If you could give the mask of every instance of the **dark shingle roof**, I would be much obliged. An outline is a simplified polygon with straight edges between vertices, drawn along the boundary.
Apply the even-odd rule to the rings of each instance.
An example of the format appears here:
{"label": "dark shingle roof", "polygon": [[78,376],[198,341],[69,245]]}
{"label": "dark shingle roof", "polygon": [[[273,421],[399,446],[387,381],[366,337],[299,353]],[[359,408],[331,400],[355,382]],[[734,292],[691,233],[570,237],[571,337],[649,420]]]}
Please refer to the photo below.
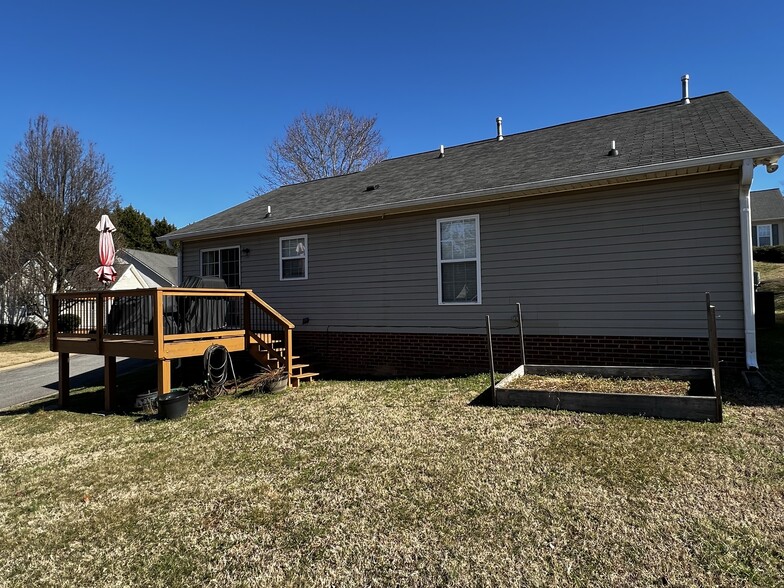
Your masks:
{"label": "dark shingle roof", "polygon": [[[362,172],[282,187],[187,226],[165,237],[173,239],[272,227],[286,221],[301,222],[341,216],[364,209],[392,209],[438,198],[457,200],[470,193],[514,186],[519,190],[536,183],[562,179],[565,185],[573,177],[601,173],[621,177],[642,166],[665,164],[782,146],[782,142],[729,92],[693,98],[688,106],[677,102],[505,136],[502,142],[494,138],[447,149],[444,159],[438,158],[438,150],[385,160]],[[619,156],[607,156],[612,139],[616,141]],[[267,206],[271,206],[272,215],[266,219]],[[376,185],[377,189],[367,192],[366,187]]]}
{"label": "dark shingle roof", "polygon": [[766,189],[768,190],[751,191],[751,215],[752,221],[780,219],[784,219],[784,197],[779,189]]}
{"label": "dark shingle roof", "polygon": [[123,249],[118,252],[118,257],[122,258],[129,262],[138,265],[144,266],[171,284],[176,284],[178,275],[178,260],[177,256],[156,253],[133,249]]}

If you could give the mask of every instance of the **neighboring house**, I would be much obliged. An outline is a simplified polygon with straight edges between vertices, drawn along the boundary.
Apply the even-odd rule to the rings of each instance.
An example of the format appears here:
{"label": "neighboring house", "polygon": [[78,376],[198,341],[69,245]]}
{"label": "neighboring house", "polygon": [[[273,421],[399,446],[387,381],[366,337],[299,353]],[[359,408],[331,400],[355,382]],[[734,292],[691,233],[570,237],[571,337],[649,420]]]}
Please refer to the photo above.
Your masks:
{"label": "neighboring house", "polygon": [[769,190],[751,191],[752,242],[754,246],[762,246],[781,245],[784,238],[784,197],[779,189],[767,189]]}
{"label": "neighboring house", "polygon": [[497,365],[507,371],[520,363],[515,304],[522,303],[528,363],[631,365],[708,365],[705,292],[709,290],[719,315],[720,354],[727,367],[756,366],[749,203],[753,167],[762,163],[772,170],[784,150],[784,144],[733,96],[724,92],[502,137],[386,160],[362,172],[282,187],[162,237],[180,241],[183,275],[218,275],[231,285],[250,288],[295,323],[295,347],[316,369],[371,374],[444,374],[488,370],[484,316],[492,317]]}
{"label": "neighboring house", "polygon": [[150,288],[151,286],[147,282],[144,277],[136,268],[133,264],[116,261],[115,263],[116,279],[109,288],[111,290],[128,290]]}
{"label": "neighboring house", "polygon": [[[117,272],[117,280],[111,285],[110,290],[121,290],[177,286],[179,282],[178,277],[178,256],[160,254],[131,249],[122,249],[117,251],[115,259],[115,268]],[[44,294],[38,293],[37,277],[42,267],[38,261],[30,260],[18,271],[0,284],[0,323],[9,323],[16,324],[28,320],[36,322],[42,328],[46,326],[46,321],[37,315],[48,316],[48,307]],[[101,288],[97,281],[94,288]]]}
{"label": "neighboring house", "polygon": [[115,257],[115,268],[118,272],[118,278],[112,287],[113,290],[142,288],[169,287],[177,286],[179,282],[178,275],[178,256],[161,254],[133,249],[119,249]]}
{"label": "neighboring house", "polygon": [[[17,324],[24,322],[33,322],[40,328],[45,328],[47,324],[46,320],[48,316],[48,305],[41,281],[47,267],[51,277],[55,272],[51,263],[40,261],[40,257],[28,260],[19,269],[0,284],[0,323]],[[66,280],[65,289],[70,289]]]}

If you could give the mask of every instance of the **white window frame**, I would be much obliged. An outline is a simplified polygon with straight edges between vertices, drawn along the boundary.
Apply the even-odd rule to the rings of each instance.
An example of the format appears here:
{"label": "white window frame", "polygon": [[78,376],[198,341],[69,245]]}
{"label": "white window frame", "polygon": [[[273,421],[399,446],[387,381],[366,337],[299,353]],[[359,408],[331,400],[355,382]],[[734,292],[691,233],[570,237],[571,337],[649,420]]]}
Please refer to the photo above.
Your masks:
{"label": "white window frame", "polygon": [[[233,249],[237,249],[238,269],[238,277],[239,283],[237,288],[241,288],[242,280],[242,266],[240,246],[229,246],[225,247],[218,247],[202,249],[199,250],[199,275],[202,277],[223,277],[221,276],[206,276],[203,272],[203,253]],[[219,274],[221,264],[220,253],[218,253],[218,262]]]}
{"label": "white window frame", "polygon": [[[759,224],[755,226],[755,230],[757,239],[757,246],[773,246],[773,229],[772,224]],[[760,242],[760,234],[759,229],[763,227],[767,227],[768,231],[768,235],[769,243],[768,245],[762,245]]]}
{"label": "white window frame", "polygon": [[[480,232],[480,216],[476,214],[438,219],[437,218],[436,225],[437,267],[438,281],[438,304],[444,306],[467,305],[482,305],[481,268],[481,254],[480,245],[481,241]],[[442,264],[447,263],[469,262],[476,261],[476,267],[477,298],[475,301],[457,302],[444,302],[443,297],[442,274]],[[441,223],[459,221],[473,219],[474,220],[476,229],[476,257],[457,260],[442,260],[441,255]]]}
{"label": "white window frame", "polygon": [[[309,249],[308,234],[301,234],[282,237],[279,238],[278,257],[279,255],[279,277],[280,281],[290,281],[307,280],[309,273]],[[283,257],[283,241],[292,240],[295,239],[304,239],[305,254],[304,257],[304,277],[284,278],[283,273],[283,264],[284,260],[297,259],[302,259],[299,257]]]}

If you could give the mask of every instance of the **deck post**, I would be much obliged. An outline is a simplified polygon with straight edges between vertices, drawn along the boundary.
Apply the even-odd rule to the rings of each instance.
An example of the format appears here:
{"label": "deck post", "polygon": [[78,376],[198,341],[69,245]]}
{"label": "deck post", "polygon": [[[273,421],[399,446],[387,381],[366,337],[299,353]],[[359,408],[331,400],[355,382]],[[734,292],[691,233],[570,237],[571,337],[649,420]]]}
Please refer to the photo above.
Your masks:
{"label": "deck post", "polygon": [[49,334],[50,350],[54,352],[58,351],[57,325],[58,319],[58,297],[54,294],[49,294],[49,326],[48,324]]}
{"label": "deck post", "polygon": [[246,351],[250,349],[251,343],[251,319],[250,298],[247,292],[243,298],[243,327],[245,331],[245,343]]}
{"label": "deck post", "polygon": [[286,369],[289,375],[290,380],[292,376],[293,366],[293,333],[291,328],[287,327],[285,330],[285,340],[286,362]]}
{"label": "deck post", "polygon": [[164,355],[164,316],[163,294],[162,290],[159,288],[155,290],[153,300],[154,320],[153,335],[155,342],[155,356],[160,360]]}
{"label": "deck post", "polygon": [[171,360],[158,358],[157,363],[158,397],[162,396],[171,392]]}
{"label": "deck post", "polygon": [[59,353],[59,371],[58,394],[58,406],[62,408],[66,407],[69,401],[70,385],[69,353]]}
{"label": "deck post", "polygon": [[108,413],[115,407],[116,403],[116,357],[112,356],[105,356],[104,369],[104,410]]}
{"label": "deck post", "polygon": [[171,361],[165,358],[164,327],[164,316],[163,318],[164,307],[163,303],[164,299],[162,290],[159,287],[154,294],[154,326],[155,354],[157,361],[157,372],[158,394],[160,396],[170,393],[171,389]]}
{"label": "deck post", "polygon": [[103,349],[104,329],[104,297],[103,293],[99,292],[96,297],[96,332],[98,348],[98,354],[103,354],[104,348]]}

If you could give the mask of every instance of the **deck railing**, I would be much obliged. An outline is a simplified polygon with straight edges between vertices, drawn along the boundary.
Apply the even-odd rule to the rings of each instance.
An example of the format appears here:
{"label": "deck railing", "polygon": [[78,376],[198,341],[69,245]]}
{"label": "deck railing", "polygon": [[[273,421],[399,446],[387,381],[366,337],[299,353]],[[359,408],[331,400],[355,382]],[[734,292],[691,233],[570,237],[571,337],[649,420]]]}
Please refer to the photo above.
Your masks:
{"label": "deck railing", "polygon": [[59,405],[66,406],[69,395],[69,353],[104,355],[104,407],[108,412],[115,404],[117,356],[157,360],[158,395],[166,395],[171,389],[171,360],[202,355],[212,344],[220,344],[230,352],[247,351],[258,361],[271,367],[285,366],[297,385],[302,378],[312,378],[315,374],[302,372],[303,365],[295,366],[300,370],[297,375],[293,374],[292,332],[294,325],[250,290],[187,288],[158,288],[118,291],[72,292],[50,295],[50,349],[59,353]]}
{"label": "deck railing", "polygon": [[[250,290],[189,288],[158,288],[116,291],[71,292],[52,295],[50,303],[50,348],[54,351],[165,359],[169,356],[182,357],[187,353],[197,355],[203,344],[193,344],[211,339],[245,338],[246,345],[254,339],[260,339],[259,344],[281,341],[281,358],[291,358],[291,331],[294,325]],[[169,353],[167,346],[176,347],[178,351]]]}

